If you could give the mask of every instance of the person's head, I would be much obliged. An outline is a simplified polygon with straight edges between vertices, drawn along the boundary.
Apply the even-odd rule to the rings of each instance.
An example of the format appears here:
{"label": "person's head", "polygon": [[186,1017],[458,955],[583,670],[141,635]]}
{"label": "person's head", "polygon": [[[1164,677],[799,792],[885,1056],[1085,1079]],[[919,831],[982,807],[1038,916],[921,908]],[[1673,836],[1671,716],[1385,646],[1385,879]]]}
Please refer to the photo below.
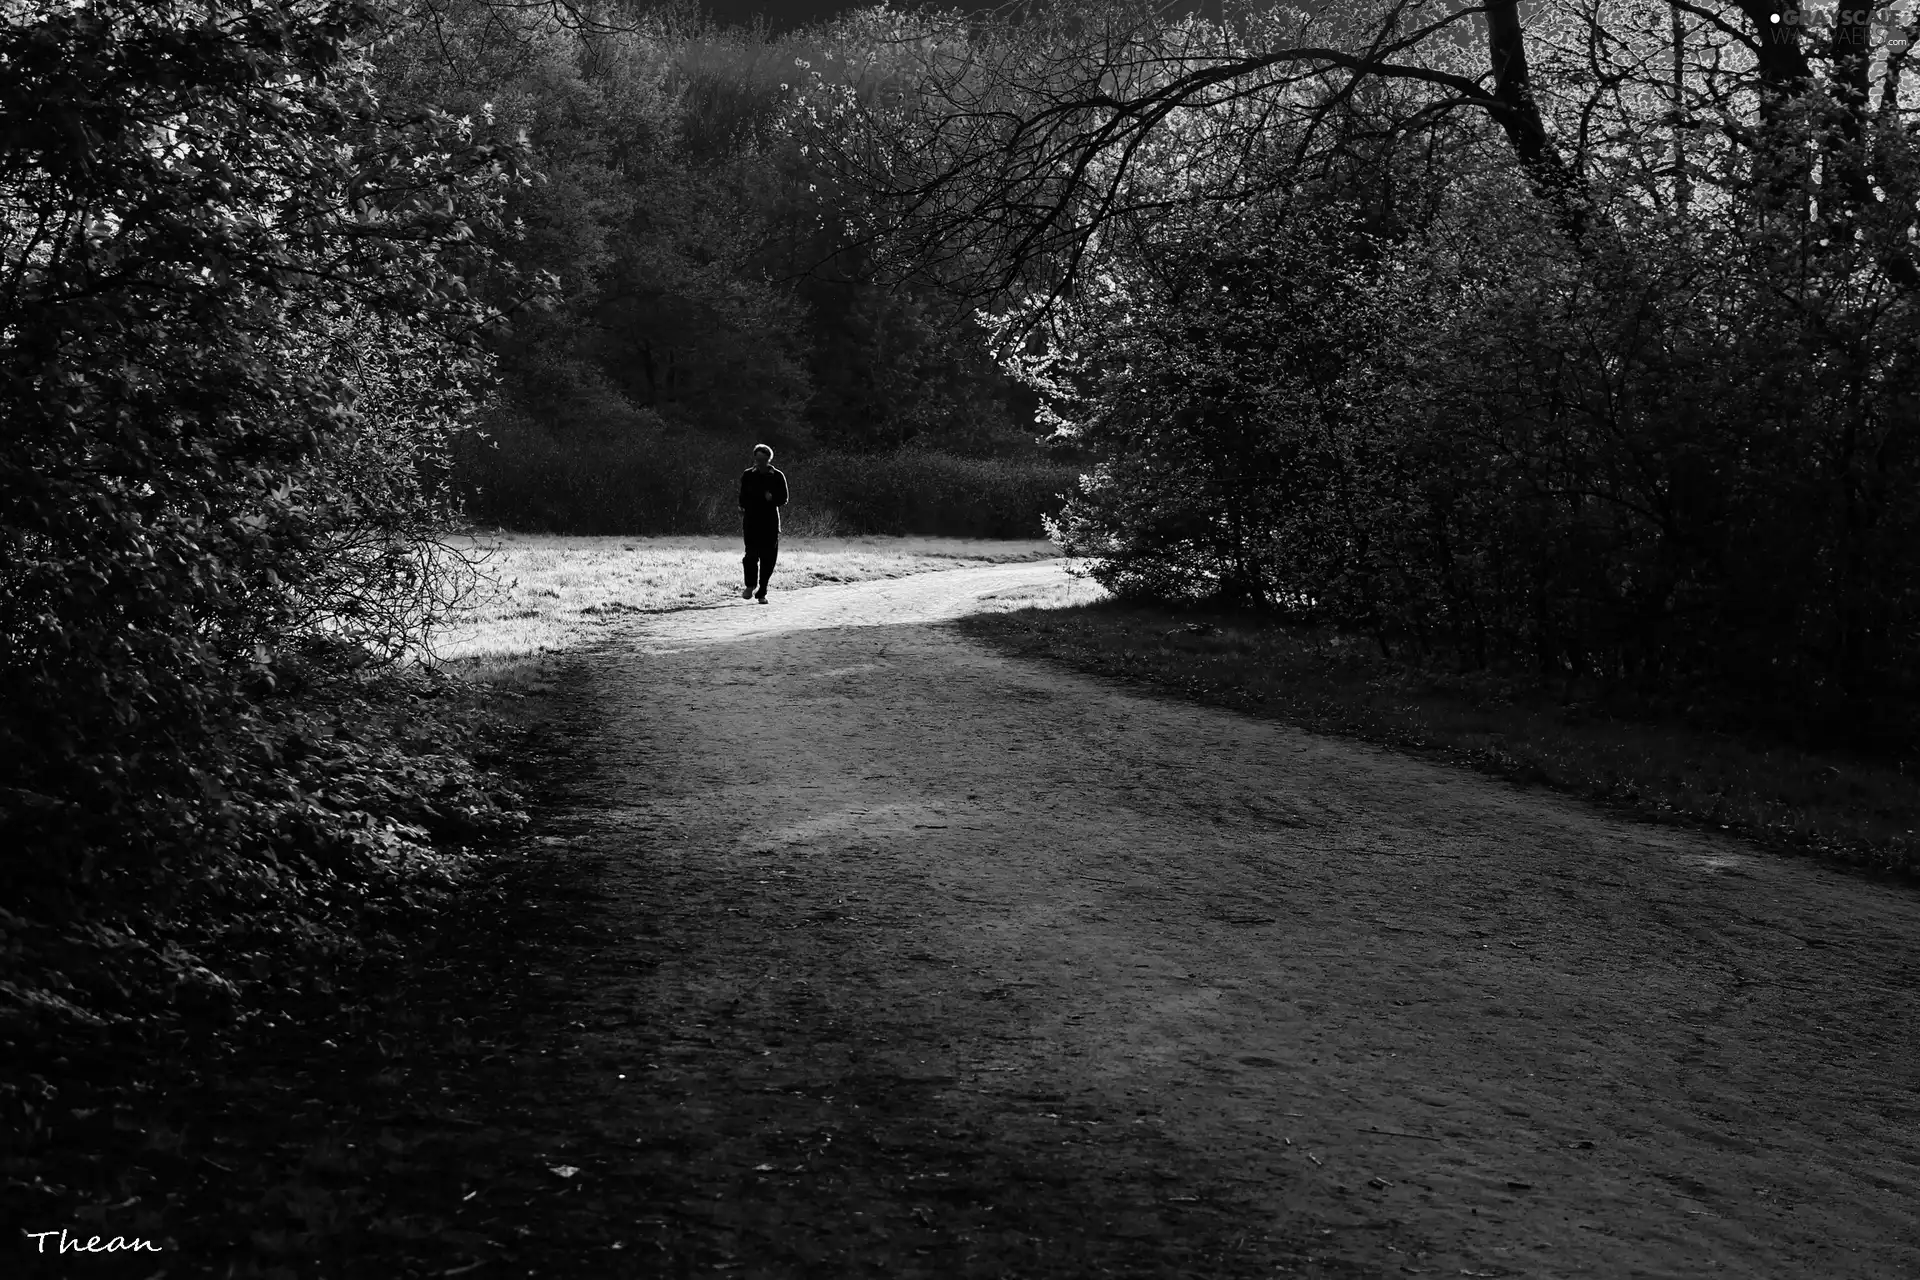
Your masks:
{"label": "person's head", "polygon": [[764,468],[771,465],[774,451],[770,446],[763,443],[755,446],[753,450],[754,463],[757,468]]}

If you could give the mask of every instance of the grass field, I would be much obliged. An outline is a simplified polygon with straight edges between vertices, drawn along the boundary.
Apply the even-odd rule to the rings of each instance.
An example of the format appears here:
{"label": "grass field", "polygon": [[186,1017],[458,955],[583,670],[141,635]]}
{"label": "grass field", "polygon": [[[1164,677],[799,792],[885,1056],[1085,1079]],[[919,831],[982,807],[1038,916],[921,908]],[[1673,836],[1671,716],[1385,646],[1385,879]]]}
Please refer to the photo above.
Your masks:
{"label": "grass field", "polygon": [[[455,544],[481,559],[481,584],[462,620],[435,636],[432,649],[435,660],[484,679],[505,676],[515,664],[578,648],[627,614],[714,606],[738,598],[741,581],[741,545],[738,537],[590,537],[501,533],[462,539]],[[892,577],[960,566],[1048,559],[1059,553],[1049,542],[879,536],[846,538],[783,538],[773,591]]]}
{"label": "grass field", "polygon": [[1920,876],[1920,769],[1911,761],[1869,759],[1703,729],[1686,723],[1624,715],[1593,704],[1566,704],[1553,691],[1522,680],[1434,671],[1384,659],[1370,641],[1315,627],[1291,626],[1247,615],[1108,602],[1074,609],[983,614],[962,621],[966,630],[1020,653],[1140,682],[1170,694],[1420,753],[1586,797],[1648,819],[1719,829],[1846,864]]}

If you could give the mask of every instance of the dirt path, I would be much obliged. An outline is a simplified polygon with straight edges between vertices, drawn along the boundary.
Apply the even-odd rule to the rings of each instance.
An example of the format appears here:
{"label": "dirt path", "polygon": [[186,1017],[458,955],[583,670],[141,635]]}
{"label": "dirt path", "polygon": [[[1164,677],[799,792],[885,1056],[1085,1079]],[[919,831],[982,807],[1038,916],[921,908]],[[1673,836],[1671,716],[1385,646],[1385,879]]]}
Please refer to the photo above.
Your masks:
{"label": "dirt path", "polygon": [[597,1181],[598,1249],[610,1275],[1350,1275],[1870,1277],[1920,1275],[1919,896],[1696,834],[1628,824],[1546,793],[1002,658],[931,622],[1058,588],[1057,565],[974,569],[776,596],[775,602],[657,617],[596,656],[591,681],[607,719],[571,821],[575,849],[601,858],[602,938],[576,983],[569,1090],[592,1142],[569,1156]]}

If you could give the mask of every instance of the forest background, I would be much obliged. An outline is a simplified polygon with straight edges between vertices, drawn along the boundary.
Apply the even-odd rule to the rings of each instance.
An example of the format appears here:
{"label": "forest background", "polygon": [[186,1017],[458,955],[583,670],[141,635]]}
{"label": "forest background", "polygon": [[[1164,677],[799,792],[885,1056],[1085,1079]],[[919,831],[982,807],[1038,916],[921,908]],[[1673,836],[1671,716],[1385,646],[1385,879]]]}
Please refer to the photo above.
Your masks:
{"label": "forest background", "polygon": [[[13,1125],[44,1135],[56,1069],[86,1037],[192,1035],[324,993],[522,824],[509,737],[455,680],[404,662],[472,591],[473,567],[447,533],[473,522],[543,533],[709,533],[733,528],[732,481],[758,439],[794,464],[794,532],[1052,536],[1122,598],[1228,607],[1362,638],[1375,650],[1466,680],[1519,674],[1615,714],[1673,715],[1709,729],[1864,754],[1906,779],[1920,691],[1920,371],[1920,161],[1906,77],[1916,18],[1899,5],[1567,0],[1538,4],[1020,5],[978,14],[869,8],[793,31],[715,26],[694,7],[621,0],[0,0],[0,535],[1,1038],[22,1065],[4,1082]],[[1878,845],[1888,866],[1912,862],[1904,827]]]}
{"label": "forest background", "polygon": [[611,6],[597,11],[450,5],[437,14],[432,33],[378,58],[387,96],[432,104],[501,137],[523,137],[542,179],[513,193],[504,212],[518,232],[496,250],[515,280],[540,279],[547,292],[515,316],[512,337],[496,346],[497,388],[482,429],[456,451],[455,468],[472,516],[516,529],[576,533],[720,533],[736,527],[731,481],[753,441],[767,440],[807,475],[786,521],[794,532],[1031,536],[1072,475],[1035,446],[1034,396],[997,367],[973,307],[926,288],[898,288],[874,264],[870,196],[827,173],[794,121],[797,90],[821,66],[879,56],[899,33],[845,25],[838,35],[713,27],[692,7]]}

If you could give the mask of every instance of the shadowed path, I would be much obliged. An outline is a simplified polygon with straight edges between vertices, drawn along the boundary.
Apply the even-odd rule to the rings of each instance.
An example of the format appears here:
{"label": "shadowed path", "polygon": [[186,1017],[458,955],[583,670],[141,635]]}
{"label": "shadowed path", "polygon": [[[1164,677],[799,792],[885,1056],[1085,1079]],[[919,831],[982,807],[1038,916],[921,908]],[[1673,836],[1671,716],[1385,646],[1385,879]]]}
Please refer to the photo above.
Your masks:
{"label": "shadowed path", "polygon": [[968,610],[1065,597],[1056,563],[923,574],[650,619],[595,656],[591,688],[607,719],[573,822],[580,850],[603,856],[609,946],[586,959],[579,1069],[596,1123],[632,1142],[612,1186],[660,1274],[841,1275],[1341,1274],[1883,1276],[1920,1275],[1920,1056],[1914,1053],[1920,897],[1705,835],[1634,825],[1540,791],[1004,658],[935,623]]}

